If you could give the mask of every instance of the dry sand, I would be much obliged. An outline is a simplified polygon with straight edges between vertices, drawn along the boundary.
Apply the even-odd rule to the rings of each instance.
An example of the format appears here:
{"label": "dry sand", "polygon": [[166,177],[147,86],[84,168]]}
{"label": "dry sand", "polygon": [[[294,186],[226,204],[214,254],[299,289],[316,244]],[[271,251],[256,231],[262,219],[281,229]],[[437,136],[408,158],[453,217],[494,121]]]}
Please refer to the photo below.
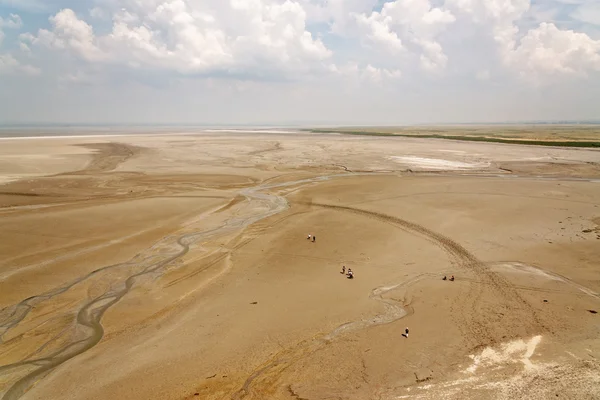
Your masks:
{"label": "dry sand", "polygon": [[[427,399],[600,398],[600,268],[600,151],[416,139],[317,134],[209,132],[203,134],[4,140],[0,152],[0,220],[0,399],[30,399]],[[355,279],[349,280],[339,273],[342,266],[353,268]],[[305,239],[310,232],[318,237],[314,243]],[[444,275],[457,277],[454,282],[441,280]],[[401,335],[409,327],[408,339]]]}

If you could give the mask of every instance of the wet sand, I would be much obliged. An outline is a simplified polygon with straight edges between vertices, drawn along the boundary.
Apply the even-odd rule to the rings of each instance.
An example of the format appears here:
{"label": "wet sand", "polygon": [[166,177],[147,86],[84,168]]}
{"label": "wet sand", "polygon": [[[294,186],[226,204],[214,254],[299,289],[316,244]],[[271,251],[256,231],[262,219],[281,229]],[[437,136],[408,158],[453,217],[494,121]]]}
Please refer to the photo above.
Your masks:
{"label": "wet sand", "polygon": [[[581,398],[600,396],[599,332],[600,284],[600,151],[385,137],[351,137],[331,134],[213,133],[200,134],[9,140],[0,152],[0,179],[14,180],[0,186],[0,397],[4,400],[137,398],[160,399],[385,399]],[[353,281],[339,273],[343,264],[355,272]],[[314,243],[305,239],[310,232],[318,237]],[[455,282],[441,279],[454,274]],[[400,336],[409,326],[409,338]]]}

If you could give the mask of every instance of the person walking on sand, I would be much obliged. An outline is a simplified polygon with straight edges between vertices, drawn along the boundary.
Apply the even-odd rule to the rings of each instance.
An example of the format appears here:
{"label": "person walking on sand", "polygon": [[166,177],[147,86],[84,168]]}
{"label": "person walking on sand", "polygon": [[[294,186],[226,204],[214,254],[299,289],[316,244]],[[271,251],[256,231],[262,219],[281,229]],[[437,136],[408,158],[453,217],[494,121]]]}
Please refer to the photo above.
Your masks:
{"label": "person walking on sand", "polygon": [[347,278],[349,279],[353,279],[353,273],[351,269],[350,268],[348,269]]}
{"label": "person walking on sand", "polygon": [[452,275],[450,279],[450,281],[454,281],[455,279],[453,275]]}
{"label": "person walking on sand", "polygon": [[309,234],[308,233],[307,240],[310,240],[312,236],[313,235]]}
{"label": "person walking on sand", "polygon": [[339,273],[344,274],[345,274],[346,268],[344,265],[341,272]]}
{"label": "person walking on sand", "polygon": [[407,338],[408,338],[409,331],[408,326],[406,329],[405,327],[405,332],[401,335],[403,336]]}
{"label": "person walking on sand", "polygon": [[316,241],[316,237],[314,234],[312,237],[312,242],[315,242]]}

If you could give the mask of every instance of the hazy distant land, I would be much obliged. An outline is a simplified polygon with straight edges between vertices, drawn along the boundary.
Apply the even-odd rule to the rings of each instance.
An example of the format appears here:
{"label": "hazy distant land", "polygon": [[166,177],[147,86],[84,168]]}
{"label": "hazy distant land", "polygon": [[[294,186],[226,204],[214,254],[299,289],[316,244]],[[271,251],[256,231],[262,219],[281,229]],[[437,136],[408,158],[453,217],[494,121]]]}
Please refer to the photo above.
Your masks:
{"label": "hazy distant land", "polygon": [[356,135],[409,137],[443,139],[517,144],[571,147],[600,147],[600,125],[565,125],[537,124],[535,125],[468,125],[434,126],[386,127],[349,127],[310,129],[314,133],[339,133]]}

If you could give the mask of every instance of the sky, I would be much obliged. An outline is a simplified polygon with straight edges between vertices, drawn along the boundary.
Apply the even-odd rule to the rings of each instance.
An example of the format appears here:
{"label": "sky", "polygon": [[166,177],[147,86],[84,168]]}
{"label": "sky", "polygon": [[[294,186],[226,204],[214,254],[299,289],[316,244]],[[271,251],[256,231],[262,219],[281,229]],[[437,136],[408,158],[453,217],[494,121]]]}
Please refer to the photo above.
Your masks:
{"label": "sky", "polygon": [[384,125],[575,120],[600,120],[600,0],[149,0],[0,0],[0,124],[72,123],[83,124],[364,125]]}

